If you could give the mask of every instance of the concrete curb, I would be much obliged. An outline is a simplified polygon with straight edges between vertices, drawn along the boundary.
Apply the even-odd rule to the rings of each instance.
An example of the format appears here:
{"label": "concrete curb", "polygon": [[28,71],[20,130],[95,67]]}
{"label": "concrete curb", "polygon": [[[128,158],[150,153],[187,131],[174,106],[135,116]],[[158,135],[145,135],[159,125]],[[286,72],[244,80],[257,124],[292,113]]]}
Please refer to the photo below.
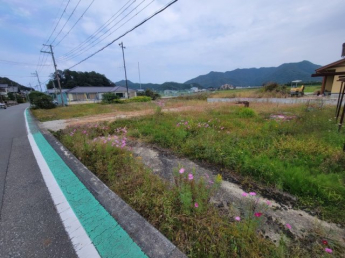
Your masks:
{"label": "concrete curb", "polygon": [[[188,256],[184,254],[163,235],[134,210],[117,195],[112,191],[97,177],[90,171],[71,153],[48,131],[42,128],[40,128],[41,133],[52,147],[85,186],[95,197],[99,202],[121,226],[148,257],[157,258],[184,258]],[[36,121],[38,125],[40,124]]]}
{"label": "concrete curb", "polygon": [[263,103],[269,103],[288,104],[306,104],[311,103],[309,104],[328,105],[337,105],[337,99],[313,98],[315,99],[307,98],[209,98],[208,97],[207,102],[211,103],[220,102],[231,102],[231,103],[239,101],[245,101]]}

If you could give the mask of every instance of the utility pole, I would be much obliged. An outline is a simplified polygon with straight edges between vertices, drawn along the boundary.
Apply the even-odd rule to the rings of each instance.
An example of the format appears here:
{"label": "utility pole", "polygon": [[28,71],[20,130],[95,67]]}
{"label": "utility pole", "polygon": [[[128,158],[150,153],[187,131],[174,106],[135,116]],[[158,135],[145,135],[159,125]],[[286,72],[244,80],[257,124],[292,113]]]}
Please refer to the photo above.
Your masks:
{"label": "utility pole", "polygon": [[[18,104],[17,99],[17,94],[18,93],[14,92],[14,87],[12,81],[11,83],[12,89],[12,93],[13,93],[15,97],[15,100]],[[17,85],[17,87],[18,87],[18,86]]]}
{"label": "utility pole", "polygon": [[43,53],[47,53],[52,55],[53,62],[54,64],[55,72],[58,83],[60,93],[61,101],[63,108],[65,105],[64,106],[64,101],[63,99],[61,86],[60,81],[60,79],[57,72],[57,66],[55,62],[54,54],[53,52],[52,45],[48,45],[42,44],[45,46],[49,46],[51,51],[50,52],[44,51],[40,51]]}
{"label": "utility pole", "polygon": [[140,90],[141,88],[141,81],[140,70],[139,61],[138,63],[138,68],[139,76]]}
{"label": "utility pole", "polygon": [[123,43],[122,41],[119,45],[122,49],[123,57],[124,66],[125,74],[125,78],[127,93],[127,98],[129,99],[128,83],[127,82],[126,66],[125,61],[124,50],[125,46],[124,48]]}
{"label": "utility pole", "polygon": [[38,71],[34,71],[36,72],[31,74],[34,75],[37,77],[40,88],[41,93],[42,91],[41,83],[37,72]]}

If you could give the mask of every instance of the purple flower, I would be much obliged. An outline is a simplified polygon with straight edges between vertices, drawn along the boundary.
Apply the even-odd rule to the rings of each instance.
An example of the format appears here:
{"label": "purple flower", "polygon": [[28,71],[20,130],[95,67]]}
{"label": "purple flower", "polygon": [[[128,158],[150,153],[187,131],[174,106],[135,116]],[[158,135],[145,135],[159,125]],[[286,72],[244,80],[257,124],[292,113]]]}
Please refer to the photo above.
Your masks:
{"label": "purple flower", "polygon": [[238,216],[236,216],[235,219],[236,221],[240,221],[242,219]]}
{"label": "purple flower", "polygon": [[193,180],[194,176],[193,178],[193,174],[189,173],[191,174],[188,174],[188,178],[189,180]]}
{"label": "purple flower", "polygon": [[196,209],[197,207],[198,209],[199,205],[196,201],[194,205]]}
{"label": "purple flower", "polygon": [[183,174],[185,171],[184,167],[183,169],[182,167],[179,171],[180,174]]}
{"label": "purple flower", "polygon": [[256,196],[256,193],[254,192],[250,192],[248,193],[252,196]]}
{"label": "purple flower", "polygon": [[248,195],[248,193],[244,192],[243,191],[242,196],[247,197]]}
{"label": "purple flower", "polygon": [[328,248],[325,248],[325,251],[328,253],[332,253],[333,252],[332,249]]}
{"label": "purple flower", "polygon": [[290,231],[292,227],[291,226],[288,222],[286,225],[286,229],[287,227]]}

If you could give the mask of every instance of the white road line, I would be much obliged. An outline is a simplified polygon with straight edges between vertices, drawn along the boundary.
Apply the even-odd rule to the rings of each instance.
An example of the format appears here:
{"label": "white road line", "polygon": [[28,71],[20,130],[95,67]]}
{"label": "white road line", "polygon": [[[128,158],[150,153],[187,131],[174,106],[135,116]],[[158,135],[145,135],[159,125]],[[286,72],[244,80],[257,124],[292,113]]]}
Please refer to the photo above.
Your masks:
{"label": "white road line", "polygon": [[25,109],[24,114],[25,120],[28,136],[29,141],[35,157],[38,164],[46,185],[49,191],[62,222],[67,233],[77,254],[81,258],[96,258],[100,257],[100,256],[92,242],[70,206],[54,177],[37,145],[31,132],[28,123]]}

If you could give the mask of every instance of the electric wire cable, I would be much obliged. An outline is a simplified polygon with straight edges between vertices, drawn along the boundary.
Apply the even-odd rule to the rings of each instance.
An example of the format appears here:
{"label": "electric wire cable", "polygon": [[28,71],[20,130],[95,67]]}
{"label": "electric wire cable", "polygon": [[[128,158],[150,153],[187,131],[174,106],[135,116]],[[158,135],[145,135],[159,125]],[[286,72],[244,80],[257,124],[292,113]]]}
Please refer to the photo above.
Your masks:
{"label": "electric wire cable", "polygon": [[77,24],[83,17],[88,10],[94,2],[96,0],[92,0],[92,1],[86,9],[74,24],[71,28],[63,37],[59,42],[55,44],[55,47],[57,47],[66,37]]}
{"label": "electric wire cable", "polygon": [[152,15],[144,20],[140,23],[135,26],[131,29],[126,32],[109,43],[100,49],[74,65],[67,69],[70,69],[78,65],[87,60],[111,45],[115,42],[142,25],[157,15],[165,10],[172,5],[178,1],[179,0],[174,0],[168,4],[164,7],[156,12]]}
{"label": "electric wire cable", "polygon": [[77,4],[70,15],[65,23],[57,35],[56,35],[54,39],[50,44],[51,45],[54,43],[57,38],[61,33],[64,28],[70,19],[73,15],[75,11],[79,5],[81,1],[82,0],[79,0]]}
{"label": "electric wire cable", "polygon": [[65,13],[68,6],[71,0],[68,0],[68,1],[64,9],[64,10],[61,15],[57,23],[48,39],[45,43],[45,44],[49,44],[48,43],[50,39],[54,33],[62,18],[64,14]]}
{"label": "electric wire cable", "polygon": [[[136,0],[129,0],[125,5],[120,8],[118,12],[117,12],[109,19],[99,28],[91,35],[85,40],[77,46],[63,55],[63,56],[56,58],[59,59],[66,58],[67,56],[72,55],[72,53],[77,51],[80,50],[81,47],[90,41],[98,35],[104,29],[110,24],[114,21],[130,7]],[[126,5],[129,3],[131,4],[130,5],[126,7]],[[130,3],[131,2],[132,1],[132,3]],[[125,10],[122,10],[123,9]]]}
{"label": "electric wire cable", "polygon": [[[82,54],[95,46],[100,43],[104,40],[109,37],[119,29],[122,27],[140,13],[144,10],[156,0],[153,0],[131,17],[117,28],[111,32],[107,35],[103,34],[102,38],[101,36],[97,41],[97,39],[91,42],[92,45],[86,46],[83,48],[81,48],[78,52],[73,55],[68,57],[68,58],[63,59],[63,61],[66,61],[81,55]],[[134,11],[137,10],[135,9],[147,0],[143,0],[140,4],[129,13],[125,16],[119,21],[109,29],[104,33],[106,33],[110,31],[112,29]]]}

